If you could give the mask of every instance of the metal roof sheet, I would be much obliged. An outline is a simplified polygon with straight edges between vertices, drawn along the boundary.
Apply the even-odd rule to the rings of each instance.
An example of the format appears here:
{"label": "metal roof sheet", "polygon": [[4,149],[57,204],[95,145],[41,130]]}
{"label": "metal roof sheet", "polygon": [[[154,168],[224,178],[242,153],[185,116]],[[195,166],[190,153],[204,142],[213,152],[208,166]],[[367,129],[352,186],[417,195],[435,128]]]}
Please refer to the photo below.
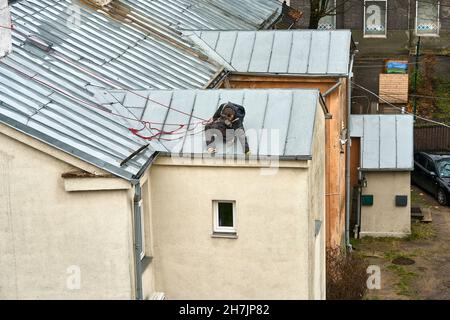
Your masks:
{"label": "metal roof sheet", "polygon": [[263,31],[202,31],[184,32],[184,35],[194,42],[219,63],[228,66],[231,71],[251,73],[303,74],[316,75],[349,75],[350,52],[352,41],[350,30],[334,30],[330,31],[308,30],[279,30],[273,31],[265,30]]}
{"label": "metal roof sheet", "polygon": [[13,31],[13,52],[0,60],[0,121],[57,148],[126,179],[131,180],[160,145],[151,142],[149,147],[121,167],[121,161],[148,142],[132,134],[128,128],[136,126],[136,110],[122,107],[126,94],[112,96],[105,90],[103,96],[95,95],[99,90],[118,89],[136,90],[178,88],[202,88],[221,69],[220,65],[204,59],[187,39],[183,38],[177,28],[226,28],[230,27],[255,28],[263,20],[270,21],[278,9],[273,0],[257,0],[262,6],[244,15],[226,15],[226,11],[236,12],[251,4],[250,0],[232,2],[222,1],[218,2],[186,0],[156,0],[150,1],[134,0],[115,1],[100,10],[69,0],[28,0],[16,2],[11,6],[12,21],[15,27]]}
{"label": "metal roof sheet", "polygon": [[[310,158],[312,154],[311,144],[313,139],[314,123],[318,105],[321,113],[320,102],[320,94],[318,90],[224,90],[163,90],[142,91],[138,92],[139,100],[134,92],[110,91],[111,95],[118,97],[125,95],[123,106],[133,112],[144,121],[152,122],[152,128],[165,131],[177,130],[174,134],[160,136],[162,140],[154,140],[150,142],[152,147],[158,151],[181,152],[185,154],[201,154],[206,152],[206,147],[202,119],[210,119],[220,104],[228,101],[245,106],[246,112],[244,124],[252,154],[260,156],[280,156],[285,157]],[[225,147],[219,143],[217,147],[217,154],[243,154],[242,146],[235,140],[235,144]],[[178,130],[179,124],[189,124]],[[169,139],[174,141],[168,141],[162,139]],[[97,93],[102,96],[102,91]],[[170,106],[168,108],[160,104]]]}
{"label": "metal roof sheet", "polygon": [[146,14],[159,24],[163,25],[179,30],[228,30],[233,29],[250,30],[264,28],[270,26],[278,18],[281,13],[281,3],[276,0],[216,0],[212,1],[208,0],[154,0],[150,1],[144,0],[123,0],[123,3],[130,5]]}
{"label": "metal roof sheet", "polygon": [[399,115],[351,115],[350,130],[351,137],[361,137],[361,168],[364,170],[413,170],[413,116],[404,114]]}

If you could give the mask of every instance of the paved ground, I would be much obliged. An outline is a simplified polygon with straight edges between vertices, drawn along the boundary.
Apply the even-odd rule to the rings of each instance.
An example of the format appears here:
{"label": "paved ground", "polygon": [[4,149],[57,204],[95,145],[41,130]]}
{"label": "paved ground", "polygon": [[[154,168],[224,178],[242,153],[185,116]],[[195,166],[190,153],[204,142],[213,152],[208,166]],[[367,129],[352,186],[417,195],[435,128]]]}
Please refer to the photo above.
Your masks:
{"label": "paved ground", "polygon": [[[433,222],[428,224],[412,220],[412,233],[410,237],[402,240],[389,238],[381,239],[369,238],[355,241],[354,246],[356,251],[367,259],[370,264],[379,265],[381,269],[381,290],[370,290],[366,295],[365,299],[450,299],[450,207],[439,206],[435,200],[416,187],[412,188],[412,206],[431,207]],[[415,263],[411,265],[398,265],[391,263],[395,258],[411,258]]]}

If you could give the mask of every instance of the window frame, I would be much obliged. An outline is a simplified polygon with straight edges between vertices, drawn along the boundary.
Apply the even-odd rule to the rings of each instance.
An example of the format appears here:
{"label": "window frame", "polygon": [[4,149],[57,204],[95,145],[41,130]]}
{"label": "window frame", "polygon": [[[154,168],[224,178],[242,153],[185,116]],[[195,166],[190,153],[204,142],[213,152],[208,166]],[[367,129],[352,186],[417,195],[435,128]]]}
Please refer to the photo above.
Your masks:
{"label": "window frame", "polygon": [[421,0],[416,0],[415,3],[416,3],[415,18],[415,27],[414,32],[415,36],[420,37],[439,37],[440,35],[441,24],[440,21],[440,0],[437,1],[437,33],[425,33],[419,34],[417,29],[418,25],[418,13],[419,1]]}
{"label": "window frame", "polygon": [[[337,4],[337,0],[332,0],[333,6],[335,8],[334,13],[336,14],[332,15],[333,21],[333,28],[329,29],[319,29],[319,28],[316,30],[325,30],[323,31],[330,30],[336,30],[337,28],[337,17],[336,10]],[[320,22],[321,18],[319,21],[319,25],[320,27]],[[329,3],[331,3],[330,1]],[[323,17],[322,18],[323,20]]]}
{"label": "window frame", "polygon": [[[213,200],[213,234],[224,234],[235,235],[237,234],[237,230],[236,209],[236,201],[234,200]],[[231,203],[232,205],[232,212],[233,226],[231,227],[227,227],[219,226],[219,203]]]}
{"label": "window frame", "polygon": [[[388,22],[387,18],[388,8],[387,0],[364,0],[363,7],[364,5],[363,16],[363,38],[387,38],[387,30]],[[378,34],[366,34],[366,7],[367,9],[366,3],[369,2],[375,2],[373,1],[384,2],[385,4],[385,24],[384,35]]]}

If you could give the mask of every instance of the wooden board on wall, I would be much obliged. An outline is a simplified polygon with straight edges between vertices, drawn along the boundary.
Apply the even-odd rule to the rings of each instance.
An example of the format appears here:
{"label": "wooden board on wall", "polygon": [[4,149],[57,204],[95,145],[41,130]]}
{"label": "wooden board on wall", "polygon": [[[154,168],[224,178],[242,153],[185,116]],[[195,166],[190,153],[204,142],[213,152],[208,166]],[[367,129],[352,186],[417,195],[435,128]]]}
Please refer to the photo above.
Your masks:
{"label": "wooden board on wall", "polygon": [[408,103],[409,74],[379,74],[379,90],[380,102],[399,103]]}

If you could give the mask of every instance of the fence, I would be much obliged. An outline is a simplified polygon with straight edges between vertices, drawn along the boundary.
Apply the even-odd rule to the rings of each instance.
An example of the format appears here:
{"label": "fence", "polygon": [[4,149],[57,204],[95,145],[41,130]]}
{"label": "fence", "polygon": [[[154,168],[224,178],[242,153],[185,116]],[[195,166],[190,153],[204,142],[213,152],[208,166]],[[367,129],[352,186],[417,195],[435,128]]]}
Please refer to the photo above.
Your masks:
{"label": "fence", "polygon": [[450,152],[450,128],[442,126],[427,126],[423,127],[414,127],[414,147],[415,151],[427,151],[446,152]]}

